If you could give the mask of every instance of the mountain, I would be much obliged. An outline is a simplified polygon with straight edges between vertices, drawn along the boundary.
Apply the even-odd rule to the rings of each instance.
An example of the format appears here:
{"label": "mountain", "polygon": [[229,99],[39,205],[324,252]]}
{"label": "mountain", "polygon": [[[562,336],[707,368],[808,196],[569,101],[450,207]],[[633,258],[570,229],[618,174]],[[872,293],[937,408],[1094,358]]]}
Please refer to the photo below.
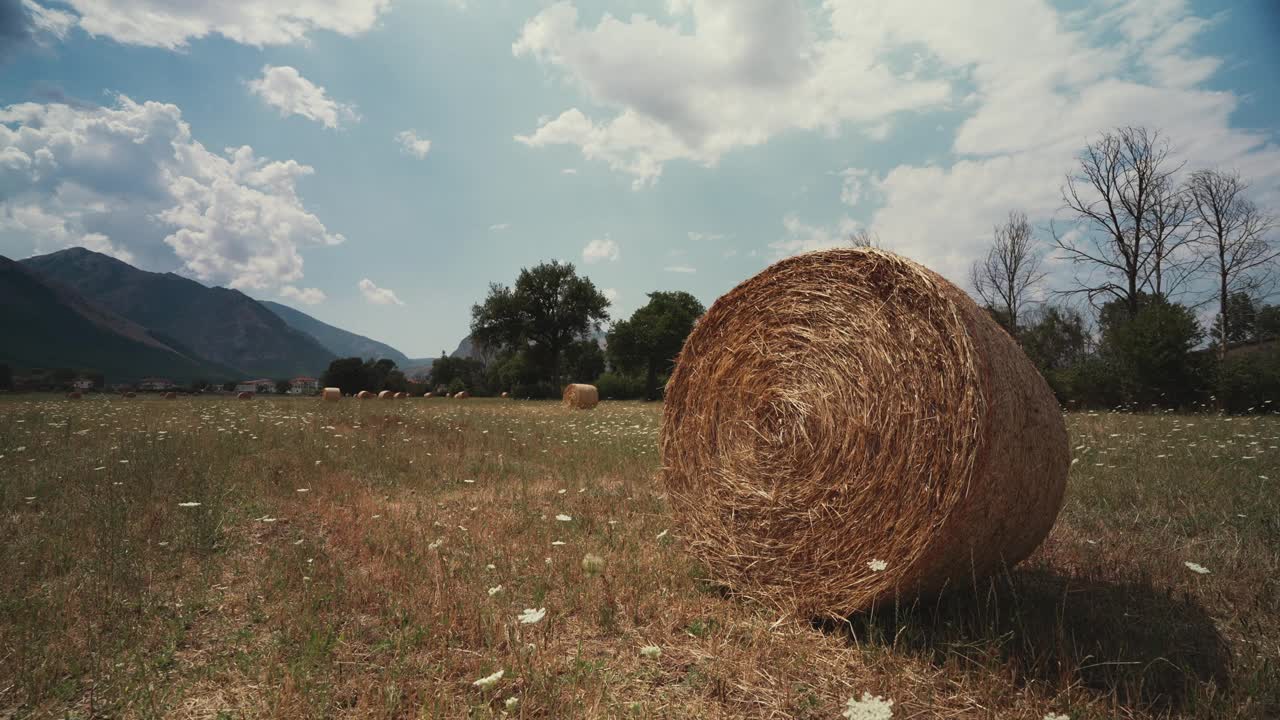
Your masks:
{"label": "mountain", "polygon": [[0,256],[0,304],[5,310],[0,316],[0,335],[6,340],[0,346],[0,362],[23,368],[55,368],[64,367],[102,372],[112,382],[135,380],[148,376],[163,376],[176,380],[206,379],[213,380],[233,378],[234,370],[191,355],[184,349],[177,348],[138,324],[95,305],[69,287],[40,276],[11,259]]}
{"label": "mountain", "polygon": [[[462,339],[457,347],[450,355],[450,357],[486,361],[486,359],[474,342],[473,337],[469,334]],[[602,329],[589,332],[588,336],[596,342],[603,351],[607,346],[607,332]]]}
{"label": "mountain", "polygon": [[237,370],[240,375],[285,378],[301,375],[318,375],[335,356],[313,337],[293,328],[273,312],[239,291],[216,287],[211,288],[171,273],[144,272],[116,259],[79,247],[22,260],[22,266],[49,280],[75,288],[86,300],[148,329],[150,336],[164,338],[167,345],[180,345],[189,352]]}
{"label": "mountain", "polygon": [[384,343],[332,326],[295,309],[282,304],[270,301],[257,301],[278,316],[293,328],[309,335],[337,357],[355,357],[380,359],[385,358],[395,361],[399,368],[409,367],[411,360],[399,351]]}

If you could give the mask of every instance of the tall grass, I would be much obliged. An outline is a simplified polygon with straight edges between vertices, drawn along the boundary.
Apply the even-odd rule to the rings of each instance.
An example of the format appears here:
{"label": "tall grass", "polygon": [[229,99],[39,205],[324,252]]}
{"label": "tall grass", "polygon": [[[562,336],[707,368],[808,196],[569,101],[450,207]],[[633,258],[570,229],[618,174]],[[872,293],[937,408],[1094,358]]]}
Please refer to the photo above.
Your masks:
{"label": "tall grass", "polygon": [[[1279,418],[1086,414],[1070,416],[1075,461],[1064,511],[1048,541],[1030,560],[1001,576],[832,625],[781,620],[745,598],[725,596],[681,551],[656,477],[657,406],[606,402],[592,412],[571,412],[550,403],[444,399],[326,404],[305,399],[65,400],[15,397],[0,401],[0,717],[838,717],[847,699],[869,692],[893,700],[895,717],[1107,718],[1128,717],[1266,718],[1280,716],[1280,505]],[[520,623],[525,608],[547,610],[537,623]],[[486,689],[472,683],[500,669],[504,676]]]}

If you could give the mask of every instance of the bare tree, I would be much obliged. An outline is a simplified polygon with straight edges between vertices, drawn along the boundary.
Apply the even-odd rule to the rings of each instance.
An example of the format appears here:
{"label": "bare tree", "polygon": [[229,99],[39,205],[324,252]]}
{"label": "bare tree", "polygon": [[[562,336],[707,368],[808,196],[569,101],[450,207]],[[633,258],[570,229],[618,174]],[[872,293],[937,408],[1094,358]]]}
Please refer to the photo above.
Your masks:
{"label": "bare tree", "polygon": [[1219,359],[1225,357],[1230,323],[1228,309],[1229,297],[1236,292],[1255,293],[1270,280],[1274,270],[1273,263],[1280,254],[1269,242],[1267,234],[1275,225],[1275,219],[1261,211],[1246,195],[1248,186],[1236,172],[1201,170],[1192,174],[1189,185],[1194,211],[1193,237],[1216,280],[1220,315],[1218,344]]}
{"label": "bare tree", "polygon": [[[1173,177],[1182,167],[1169,162],[1169,147],[1157,131],[1139,127],[1124,127],[1104,134],[1081,152],[1079,172],[1068,175],[1062,191],[1065,205],[1086,227],[1083,233],[1054,233],[1054,241],[1074,265],[1088,267],[1090,271],[1085,278],[1076,277],[1078,287],[1065,292],[1086,294],[1091,302],[1101,297],[1122,300],[1131,316],[1136,315],[1141,294],[1155,275],[1151,259],[1157,255],[1156,243],[1151,241],[1157,208],[1170,201],[1169,195],[1177,191]],[[1167,226],[1157,231],[1166,239]],[[1100,270],[1103,277],[1094,276]]]}
{"label": "bare tree", "polygon": [[1005,313],[1010,333],[1016,336],[1019,316],[1032,288],[1045,277],[1039,270],[1041,258],[1033,249],[1034,233],[1026,215],[1017,211],[1010,211],[1007,221],[995,227],[993,243],[984,259],[975,262],[971,268],[971,281],[976,291],[985,304],[999,312]]}
{"label": "bare tree", "polygon": [[1165,185],[1154,190],[1144,233],[1151,250],[1149,271],[1145,284],[1154,294],[1169,297],[1179,292],[1203,265],[1203,261],[1194,254],[1187,251],[1194,238],[1191,231],[1193,223],[1193,203],[1189,189],[1174,186],[1171,178],[1167,176],[1160,181]]}
{"label": "bare tree", "polygon": [[849,241],[852,246],[857,247],[872,247],[877,248],[881,247],[881,242],[879,236],[871,232],[865,228],[861,228],[849,236]]}

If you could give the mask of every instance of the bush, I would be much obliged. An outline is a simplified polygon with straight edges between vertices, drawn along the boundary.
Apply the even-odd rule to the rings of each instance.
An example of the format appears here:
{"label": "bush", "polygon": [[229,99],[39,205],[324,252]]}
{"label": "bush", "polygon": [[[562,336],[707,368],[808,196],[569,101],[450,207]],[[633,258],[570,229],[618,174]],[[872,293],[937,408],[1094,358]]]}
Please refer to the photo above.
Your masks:
{"label": "bush", "polygon": [[530,383],[518,383],[512,386],[511,395],[516,398],[523,399],[557,399],[561,397],[562,393],[554,384],[547,382],[532,382]]}
{"label": "bush", "polygon": [[1272,410],[1280,403],[1280,346],[1273,344],[1269,347],[1243,348],[1229,355],[1218,368],[1216,382],[1216,395],[1223,409],[1229,412],[1243,412],[1251,410]]}
{"label": "bush", "polygon": [[595,382],[601,399],[618,400],[643,398],[645,394],[645,384],[643,378],[613,373],[604,373]]}

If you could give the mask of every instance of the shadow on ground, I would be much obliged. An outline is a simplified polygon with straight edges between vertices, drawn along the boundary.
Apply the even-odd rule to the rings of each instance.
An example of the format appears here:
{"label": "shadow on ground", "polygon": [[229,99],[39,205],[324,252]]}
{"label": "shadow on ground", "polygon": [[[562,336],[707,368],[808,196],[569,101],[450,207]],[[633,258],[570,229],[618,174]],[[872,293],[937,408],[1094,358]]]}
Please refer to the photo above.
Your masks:
{"label": "shadow on ground", "polygon": [[1195,693],[1211,683],[1214,695],[1228,691],[1230,651],[1207,612],[1194,598],[1171,590],[1159,590],[1144,582],[1116,583],[1069,577],[1041,569],[1019,570],[991,580],[978,589],[956,590],[910,607],[885,608],[851,617],[846,623],[823,623],[825,631],[846,634],[852,643],[887,646],[928,656],[936,664],[953,662],[987,671],[1002,669],[1022,685],[1040,682],[1057,691],[1076,684],[1115,698],[1116,703],[1132,709],[1178,712]]}

